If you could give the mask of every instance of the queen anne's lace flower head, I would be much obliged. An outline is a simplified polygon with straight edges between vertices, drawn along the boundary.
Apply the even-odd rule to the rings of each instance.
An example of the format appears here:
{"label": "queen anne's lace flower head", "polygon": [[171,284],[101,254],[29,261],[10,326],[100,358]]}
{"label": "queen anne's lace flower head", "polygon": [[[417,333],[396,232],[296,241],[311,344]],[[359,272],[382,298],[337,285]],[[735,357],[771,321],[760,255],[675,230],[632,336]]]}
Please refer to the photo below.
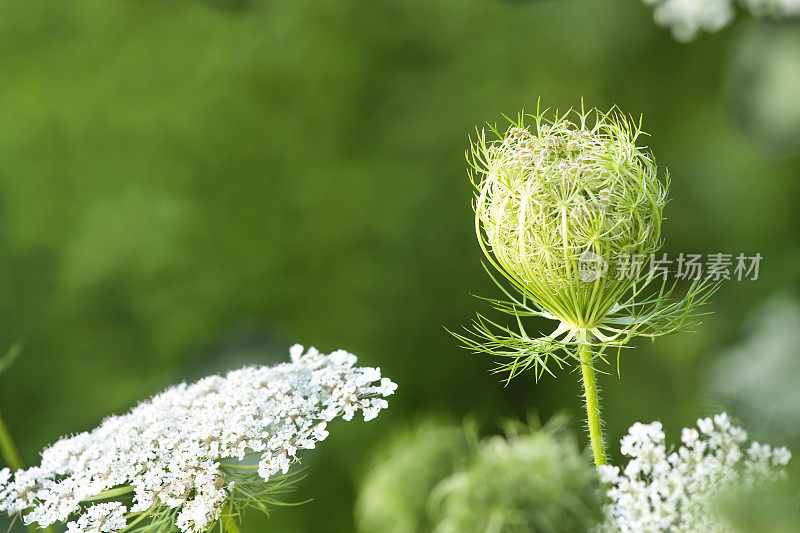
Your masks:
{"label": "queen anne's lace flower head", "polygon": [[621,452],[631,458],[624,470],[614,466],[599,466],[601,481],[608,484],[607,495],[610,502],[606,507],[606,520],[602,527],[602,531],[619,531],[625,533],[656,533],[665,531],[722,533],[730,530],[714,511],[714,497],[727,488],[734,487],[747,488],[780,476],[791,455],[786,448],[775,448],[754,442],[747,445],[747,433],[731,423],[725,412],[713,417],[697,420],[697,428],[684,428],[681,437],[683,446],[672,452],[667,449],[661,424],[657,421],[650,424],[635,423],[621,442]]}
{"label": "queen anne's lace flower head", "polygon": [[[596,111],[587,113],[571,112],[563,116],[540,113],[528,117],[522,116],[504,132],[495,130],[497,139],[488,139],[482,131],[472,146],[472,180],[476,187],[475,213],[478,238],[489,261],[518,288],[563,323],[591,328],[603,319],[635,280],[628,276],[616,276],[621,258],[635,256],[645,261],[660,248],[662,210],[667,200],[667,184],[657,179],[657,168],[649,151],[637,145],[643,135],[638,124],[615,110],[605,113]],[[583,269],[588,264],[608,268],[595,276],[585,277]]]}
{"label": "queen anne's lace flower head", "polygon": [[[668,285],[666,271],[658,272],[653,265],[661,245],[662,212],[666,203],[669,181],[666,171],[660,178],[653,156],[643,144],[642,124],[613,107],[609,112],[571,110],[563,114],[538,109],[534,115],[521,114],[505,131],[492,124],[478,131],[471,148],[469,177],[475,188],[475,228],[479,244],[490,265],[505,278],[499,280],[487,269],[506,297],[488,299],[496,310],[514,317],[517,326],[509,328],[479,314],[465,333],[452,332],[466,349],[496,358],[495,372],[506,372],[508,381],[530,368],[536,379],[576,362],[581,363],[589,417],[597,418],[599,409],[594,381],[594,360],[607,361],[603,352],[625,346],[636,336],[656,337],[680,331],[704,313],[701,309],[718,286],[710,280],[695,279],[683,298],[677,296],[676,284]],[[534,339],[522,322],[533,315],[557,322],[556,328],[549,334]],[[596,460],[604,463],[599,419],[591,423]]]}
{"label": "queen anne's lace flower head", "polygon": [[[325,424],[338,417],[350,421],[359,410],[366,421],[374,418],[388,405],[384,397],[392,394],[397,387],[376,368],[355,368],[356,356],[340,350],[327,355],[296,345],[291,348],[291,362],[271,367],[249,367],[221,376],[209,376],[194,384],[174,386],[121,416],[111,416],[93,431],[64,438],[43,451],[41,465],[10,474],[8,469],[0,470],[0,510],[12,514],[23,512],[25,524],[37,523],[42,527],[58,522],[67,522],[68,533],[116,532],[134,523],[159,525],[158,532],[176,527],[183,532],[206,532],[229,508],[233,513],[245,505],[265,506],[253,494],[267,494],[264,483],[271,480],[280,485],[301,450],[312,449],[329,435]],[[127,500],[94,503],[122,496]]]}

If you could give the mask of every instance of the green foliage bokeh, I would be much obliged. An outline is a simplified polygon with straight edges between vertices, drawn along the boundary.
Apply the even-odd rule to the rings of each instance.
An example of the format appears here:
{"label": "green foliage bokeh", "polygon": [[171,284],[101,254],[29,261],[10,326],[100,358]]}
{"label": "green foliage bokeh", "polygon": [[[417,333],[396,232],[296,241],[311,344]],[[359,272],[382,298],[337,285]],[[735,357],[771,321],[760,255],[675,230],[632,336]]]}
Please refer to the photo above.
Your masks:
{"label": "green foliage bokeh", "polygon": [[[493,294],[474,239],[463,153],[473,126],[543,103],[564,108],[580,103],[644,114],[652,149],[674,179],[664,227],[667,252],[759,252],[765,257],[760,280],[724,287],[700,335],[684,335],[644,346],[623,358],[621,382],[612,368],[602,378],[610,441],[615,441],[633,421],[660,418],[673,428],[692,421],[702,407],[698,390],[705,357],[737,337],[743,311],[779,288],[797,283],[799,160],[760,152],[729,118],[723,80],[739,25],[682,46],[653,24],[648,7],[631,1],[383,0],[202,1],[148,2],[123,1],[13,2],[0,4],[0,348],[24,340],[25,351],[0,382],[0,404],[29,464],[37,461],[37,451],[61,435],[85,429],[179,379],[197,376],[198,364],[214,373],[238,363],[281,360],[292,342],[353,350],[364,364],[378,365],[401,386],[388,412],[370,424],[336,425],[329,440],[305,462],[308,475],[296,499],[315,498],[304,507],[280,509],[268,523],[273,531],[352,531],[356,487],[370,446],[398,422],[428,409],[486,420],[538,411],[543,418],[565,407],[580,420],[577,384],[568,377],[538,384],[522,378],[506,389],[486,372],[491,362],[460,351],[441,326],[456,327],[482,305],[468,293]],[[243,330],[254,331],[245,357],[234,338]],[[254,515],[243,531],[261,531],[265,523]]]}

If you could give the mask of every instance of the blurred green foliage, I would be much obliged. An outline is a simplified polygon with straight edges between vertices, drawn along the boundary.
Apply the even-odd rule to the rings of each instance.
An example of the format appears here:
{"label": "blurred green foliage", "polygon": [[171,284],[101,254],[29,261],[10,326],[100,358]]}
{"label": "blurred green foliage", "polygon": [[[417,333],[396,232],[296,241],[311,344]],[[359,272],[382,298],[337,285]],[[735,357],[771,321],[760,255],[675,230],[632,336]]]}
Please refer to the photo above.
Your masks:
{"label": "blurred green foliage", "polygon": [[559,533],[588,531],[600,521],[602,494],[589,454],[581,452],[571,432],[565,430],[564,416],[556,416],[543,427],[538,424],[507,423],[503,433],[481,438],[473,423],[458,427],[426,418],[409,430],[399,431],[390,437],[387,446],[372,458],[371,469],[365,478],[356,508],[358,530],[364,533],[410,533],[433,530],[438,533],[483,532],[548,532]]}
{"label": "blurred green foliage", "polygon": [[774,533],[791,533],[797,531],[800,520],[800,487],[796,477],[790,480],[783,480],[763,486],[755,487],[729,487],[718,497],[717,508],[721,515],[725,517],[734,533],[744,533],[760,531]]}
{"label": "blurred green foliage", "polygon": [[467,467],[462,471],[457,471],[435,488],[432,496],[438,521],[436,531],[444,533],[458,533],[468,531],[500,532],[577,533],[591,530],[600,520],[602,497],[594,468],[587,455],[582,455],[572,435],[559,427],[561,422],[552,418],[547,427],[540,429],[521,427],[508,430],[505,436],[495,435],[484,440]]}
{"label": "blurred green foliage", "polygon": [[[699,335],[676,336],[623,355],[621,382],[612,368],[601,380],[611,443],[634,421],[659,418],[674,429],[694,420],[702,408],[701,377],[720,347],[736,339],[744,311],[778,289],[798,282],[800,159],[763,152],[731,115],[724,74],[744,22],[684,46],[653,25],[648,7],[624,0],[386,0],[366,3],[353,0],[110,2],[11,1],[0,4],[0,203],[0,351],[22,338],[26,352],[0,380],[0,405],[27,462],[37,462],[37,451],[63,434],[84,429],[175,381],[251,361],[282,359],[291,341],[350,350],[400,383],[387,415],[368,425],[333,426],[331,439],[304,462],[308,475],[296,497],[313,503],[276,512],[268,525],[275,531],[352,531],[356,483],[365,467],[363,456],[381,434],[408,417],[429,410],[486,420],[538,411],[543,418],[565,407],[580,419],[577,384],[568,378],[536,384],[523,378],[505,389],[486,372],[491,362],[461,352],[441,328],[463,324],[480,305],[468,293],[495,294],[478,261],[463,155],[468,134],[475,125],[543,103],[564,108],[581,102],[643,114],[656,157],[671,170],[673,201],[666,207],[666,252],[760,252],[764,257],[759,281],[725,285]],[[242,531],[262,531],[266,524],[253,516]]]}
{"label": "blurred green foliage", "polygon": [[745,324],[745,332],[739,342],[725,349],[707,373],[706,380],[709,401],[718,403],[739,419],[752,437],[760,441],[783,444],[795,447],[800,444],[800,392],[796,389],[800,378],[800,302],[795,294],[787,293],[776,296],[752,309]]}
{"label": "blurred green foliage", "polygon": [[356,506],[357,524],[359,531],[379,533],[412,533],[432,530],[435,524],[429,508],[431,495],[436,487],[455,472],[463,469],[469,462],[477,446],[478,436],[475,428],[468,424],[461,426],[441,422],[432,418],[426,418],[411,427],[396,431],[387,438],[383,448],[372,456],[369,464],[370,468],[362,484]]}

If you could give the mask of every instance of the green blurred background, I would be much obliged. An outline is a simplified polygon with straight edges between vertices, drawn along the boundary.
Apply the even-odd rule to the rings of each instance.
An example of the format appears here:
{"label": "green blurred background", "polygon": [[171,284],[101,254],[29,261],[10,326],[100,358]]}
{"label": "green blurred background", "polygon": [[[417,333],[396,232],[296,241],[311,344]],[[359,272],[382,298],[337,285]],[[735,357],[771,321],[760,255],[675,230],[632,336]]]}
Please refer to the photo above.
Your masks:
{"label": "green blurred background", "polygon": [[651,9],[636,0],[453,0],[129,1],[15,2],[0,3],[0,347],[24,340],[24,353],[0,381],[0,406],[28,464],[37,462],[39,449],[65,434],[86,429],[172,383],[251,363],[283,361],[292,342],[353,351],[363,364],[378,365],[401,386],[386,412],[372,423],[335,424],[329,440],[304,461],[307,477],[294,497],[315,499],[304,506],[277,510],[269,521],[249,515],[242,531],[353,531],[353,502],[370,452],[385,434],[429,412],[491,424],[502,418],[567,411],[576,430],[582,428],[577,374],[535,383],[526,376],[504,388],[486,359],[463,352],[443,330],[466,322],[485,305],[469,294],[495,295],[475,243],[464,152],[473,126],[543,104],[564,109],[581,103],[644,115],[651,148],[672,176],[672,200],[666,211],[666,252],[763,254],[759,280],[726,284],[715,297],[714,314],[693,333],[666,338],[623,354],[620,379],[612,367],[601,379],[609,440],[615,443],[633,421],[661,419],[672,433],[715,408],[703,385],[722,353],[743,339],[748,314],[777,292],[795,297],[800,257],[800,117],[799,28],[740,16],[729,29],[681,45],[653,23]]}

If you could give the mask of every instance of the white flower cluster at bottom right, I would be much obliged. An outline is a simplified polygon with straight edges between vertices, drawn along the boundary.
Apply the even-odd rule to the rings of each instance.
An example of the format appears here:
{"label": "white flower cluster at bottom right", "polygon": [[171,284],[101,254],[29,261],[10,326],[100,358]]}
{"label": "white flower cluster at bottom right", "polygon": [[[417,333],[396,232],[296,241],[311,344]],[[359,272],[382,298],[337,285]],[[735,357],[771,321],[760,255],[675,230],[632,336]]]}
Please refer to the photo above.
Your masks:
{"label": "white flower cluster at bottom right", "polygon": [[601,481],[610,485],[606,493],[610,503],[605,506],[606,520],[600,531],[613,531],[645,533],[666,531],[687,532],[701,531],[710,533],[727,531],[725,524],[712,510],[713,496],[728,487],[748,487],[782,475],[780,468],[786,465],[792,456],[784,447],[775,448],[754,442],[747,446],[747,435],[744,430],[732,424],[727,415],[723,413],[713,417],[697,420],[697,429],[684,427],[681,439],[684,445],[670,454],[667,449],[661,423],[634,424],[621,442],[621,453],[631,458],[624,470],[614,466],[600,466]]}

